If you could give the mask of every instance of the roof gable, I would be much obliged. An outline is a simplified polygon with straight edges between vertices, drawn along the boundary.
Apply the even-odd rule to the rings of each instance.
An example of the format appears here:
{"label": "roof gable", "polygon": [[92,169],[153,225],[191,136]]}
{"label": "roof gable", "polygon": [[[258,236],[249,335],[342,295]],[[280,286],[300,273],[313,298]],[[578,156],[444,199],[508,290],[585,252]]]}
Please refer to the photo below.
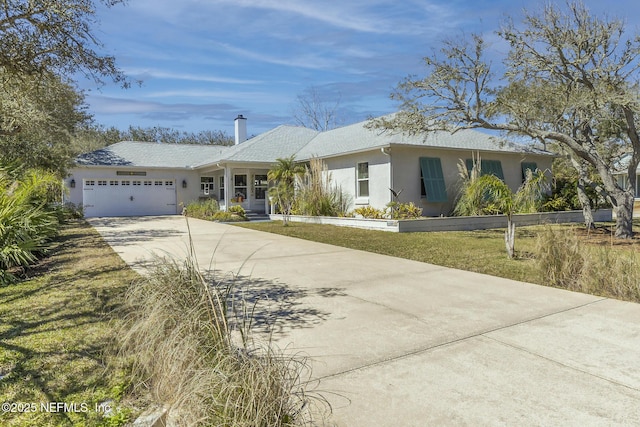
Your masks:
{"label": "roof gable", "polygon": [[288,157],[296,153],[318,135],[318,131],[302,127],[282,125],[273,129],[232,147],[223,160],[226,162],[248,162],[275,163],[276,159]]}

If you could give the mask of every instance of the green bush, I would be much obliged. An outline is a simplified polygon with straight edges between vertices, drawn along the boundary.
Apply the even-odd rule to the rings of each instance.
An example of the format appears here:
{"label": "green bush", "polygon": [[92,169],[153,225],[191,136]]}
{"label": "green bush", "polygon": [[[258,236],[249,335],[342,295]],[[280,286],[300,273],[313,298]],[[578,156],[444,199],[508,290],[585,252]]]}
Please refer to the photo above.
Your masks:
{"label": "green bush", "polygon": [[360,215],[364,218],[373,219],[381,219],[385,217],[385,211],[369,206],[363,206],[357,208],[354,210],[355,214]]}
{"label": "green bush", "polygon": [[219,210],[219,206],[218,202],[214,199],[208,199],[190,203],[186,206],[184,211],[185,215],[195,218],[204,219],[211,219]]}
{"label": "green bush", "polygon": [[246,219],[246,212],[244,208],[242,206],[238,205],[233,205],[228,208],[228,212],[237,216],[241,218]]}
{"label": "green bush", "polygon": [[416,219],[422,217],[422,208],[416,206],[413,202],[407,203],[394,202],[387,203],[387,216],[393,219]]}
{"label": "green bush", "polygon": [[6,169],[0,169],[0,285],[16,281],[15,268],[25,267],[36,261],[39,255],[45,251],[47,244],[58,232],[59,223],[52,201],[60,190],[60,182],[54,174],[44,171],[29,170],[20,174],[14,170],[10,171]]}

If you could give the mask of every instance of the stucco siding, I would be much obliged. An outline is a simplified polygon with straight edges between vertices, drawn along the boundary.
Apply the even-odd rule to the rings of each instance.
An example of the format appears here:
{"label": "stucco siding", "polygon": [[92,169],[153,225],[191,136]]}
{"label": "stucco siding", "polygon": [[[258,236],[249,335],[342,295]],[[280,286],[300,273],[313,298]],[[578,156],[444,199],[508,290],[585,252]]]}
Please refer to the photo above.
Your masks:
{"label": "stucco siding", "polygon": [[[380,209],[384,209],[390,200],[390,160],[388,156],[384,154],[379,150],[378,150],[324,159],[325,164],[331,174],[333,183],[342,187],[343,191],[350,195],[352,202],[351,209],[368,205]],[[357,197],[357,163],[368,162],[369,184],[369,197]]]}
{"label": "stucco siding", "polygon": [[[464,160],[472,157],[472,151],[406,147],[393,147],[391,151],[393,174],[393,186],[395,191],[401,191],[400,202],[412,202],[423,208],[423,216],[437,216],[450,214],[456,198],[459,186],[459,179],[458,164],[460,159]],[[552,157],[539,155],[516,153],[481,152],[480,155],[483,160],[500,160],[506,182],[513,191],[517,190],[522,183],[522,162],[535,162],[540,170],[551,169]],[[430,203],[421,195],[420,178],[421,176],[419,157],[433,157],[440,158],[447,195],[447,202]]]}

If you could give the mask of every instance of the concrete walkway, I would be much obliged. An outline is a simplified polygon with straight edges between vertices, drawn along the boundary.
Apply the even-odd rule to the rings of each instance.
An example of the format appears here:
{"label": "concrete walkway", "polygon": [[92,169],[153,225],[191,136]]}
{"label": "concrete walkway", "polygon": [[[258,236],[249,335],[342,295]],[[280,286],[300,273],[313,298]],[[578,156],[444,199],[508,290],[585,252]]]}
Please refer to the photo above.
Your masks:
{"label": "concrete walkway", "polygon": [[[271,316],[261,311],[258,325],[276,320],[273,337],[279,346],[311,356],[314,380],[334,409],[328,424],[342,426],[429,426],[433,425],[578,426],[640,425],[640,305],[529,284],[219,224],[190,219],[193,246],[201,266],[213,266],[217,271],[238,273],[237,284],[247,291],[247,299],[258,298],[269,307]],[[158,217],[93,219],[89,221],[127,262],[138,269],[156,253],[184,258],[190,246],[184,217]]]}

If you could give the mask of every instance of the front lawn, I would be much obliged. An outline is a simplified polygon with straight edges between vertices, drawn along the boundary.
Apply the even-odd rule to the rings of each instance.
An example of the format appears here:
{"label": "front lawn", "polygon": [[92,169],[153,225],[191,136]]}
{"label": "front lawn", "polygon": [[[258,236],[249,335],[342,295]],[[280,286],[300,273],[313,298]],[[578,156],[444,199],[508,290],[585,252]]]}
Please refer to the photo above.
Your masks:
{"label": "front lawn", "polygon": [[[0,288],[0,402],[6,402],[0,415],[0,426],[121,425],[129,412],[118,409],[118,401],[128,385],[127,376],[109,364],[114,358],[110,350],[118,320],[112,316],[113,309],[119,306],[122,293],[137,277],[89,225],[83,222],[77,222],[63,227],[51,250],[51,255],[29,271],[30,278],[16,284]],[[110,411],[108,418],[103,414]]]}
{"label": "front lawn", "polygon": [[345,247],[476,272],[535,283],[540,283],[532,257],[535,241],[534,235],[529,228],[517,228],[516,246],[517,260],[509,260],[506,255],[503,230],[493,230],[450,232],[397,233],[325,225],[298,223],[289,223],[288,227],[283,227],[281,222],[272,222],[254,223],[238,224],[238,226]]}
{"label": "front lawn", "polygon": [[[535,263],[534,255],[537,235],[545,226],[520,227],[516,229],[516,259],[512,260],[507,259],[504,241],[504,229],[492,230],[441,232],[396,233],[326,225],[298,223],[289,223],[288,227],[283,227],[281,222],[265,222],[240,224],[238,226],[361,250],[487,274],[527,282],[546,285],[546,279],[542,277]],[[569,231],[575,230],[583,241],[595,245],[615,246],[620,249],[640,249],[640,240],[637,238],[630,241],[615,241],[610,238],[609,230],[601,224],[601,228],[587,235],[580,224],[553,226]]]}

